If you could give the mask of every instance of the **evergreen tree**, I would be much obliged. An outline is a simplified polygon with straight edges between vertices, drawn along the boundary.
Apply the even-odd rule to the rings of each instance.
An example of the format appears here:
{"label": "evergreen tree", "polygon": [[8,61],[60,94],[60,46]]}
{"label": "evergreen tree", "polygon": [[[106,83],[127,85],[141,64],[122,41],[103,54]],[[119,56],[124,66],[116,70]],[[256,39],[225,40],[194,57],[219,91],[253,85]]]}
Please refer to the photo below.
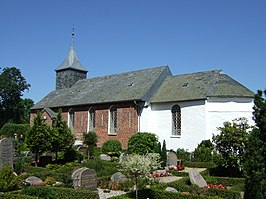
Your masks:
{"label": "evergreen tree", "polygon": [[255,96],[254,105],[255,103],[254,109],[254,113],[253,111],[256,126],[251,133],[249,139],[245,152],[245,162],[244,167],[246,176],[245,181],[245,190],[244,199],[259,199],[266,198],[266,98],[265,100],[266,93],[266,89],[264,92],[264,99],[263,96],[263,92],[259,91]]}
{"label": "evergreen tree", "polygon": [[57,161],[58,153],[58,152],[63,151],[64,151],[71,148],[73,146],[74,142],[74,136],[72,132],[68,127],[65,121],[62,120],[62,114],[61,116],[62,111],[60,108],[59,110],[56,117],[52,125],[51,138],[51,150],[53,153],[54,151],[56,156],[55,158]]}
{"label": "evergreen tree", "polygon": [[166,143],[164,139],[163,142],[161,156],[164,166],[166,166],[167,160],[167,156]]}
{"label": "evergreen tree", "polygon": [[28,132],[26,138],[26,143],[28,147],[35,155],[35,165],[37,166],[38,159],[39,155],[50,150],[51,146],[50,127],[49,127],[45,124],[43,118],[42,120],[41,114],[39,111],[34,119],[33,124],[33,125]]}
{"label": "evergreen tree", "polygon": [[84,133],[83,136],[84,141],[82,142],[88,146],[88,152],[89,158],[92,158],[94,155],[94,148],[96,147],[97,141],[98,140],[97,137],[96,133],[92,132],[87,132],[89,133]]}

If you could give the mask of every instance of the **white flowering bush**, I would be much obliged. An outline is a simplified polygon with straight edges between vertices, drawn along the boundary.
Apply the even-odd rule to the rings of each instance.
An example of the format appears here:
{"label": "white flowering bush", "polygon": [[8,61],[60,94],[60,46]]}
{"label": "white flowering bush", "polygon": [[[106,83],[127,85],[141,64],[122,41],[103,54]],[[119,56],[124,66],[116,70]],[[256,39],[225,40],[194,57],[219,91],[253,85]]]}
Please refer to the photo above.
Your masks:
{"label": "white flowering bush", "polygon": [[131,178],[135,181],[136,189],[136,199],[137,197],[137,192],[138,186],[137,188],[139,178],[151,178],[151,172],[156,169],[158,168],[159,164],[160,155],[157,153],[151,153],[144,155],[132,154],[130,155],[121,162],[122,169],[121,170],[124,174]]}

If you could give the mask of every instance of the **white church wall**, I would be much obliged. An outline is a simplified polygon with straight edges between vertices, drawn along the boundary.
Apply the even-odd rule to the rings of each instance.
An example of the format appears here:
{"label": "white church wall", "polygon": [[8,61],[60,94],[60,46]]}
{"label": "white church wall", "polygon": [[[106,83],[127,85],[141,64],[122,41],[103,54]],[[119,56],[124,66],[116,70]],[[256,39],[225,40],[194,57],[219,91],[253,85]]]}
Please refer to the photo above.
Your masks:
{"label": "white church wall", "polygon": [[250,125],[254,125],[254,122],[252,118],[253,116],[252,111],[253,113],[253,108],[254,104],[252,99],[242,98],[212,98],[207,101],[206,106],[207,115],[206,119],[207,130],[206,135],[206,139],[211,139],[213,135],[217,135],[219,132],[217,128],[218,127],[224,127],[223,123],[227,121],[231,122],[233,120],[237,118],[243,117],[247,118]]}
{"label": "white church wall", "polygon": [[[140,120],[140,132],[149,132],[154,133],[158,136],[161,143],[165,140],[167,149],[171,149],[175,150],[178,148],[183,148],[189,151],[193,151],[205,136],[206,127],[205,123],[206,119],[205,110],[205,100],[196,101],[173,103],[168,103],[152,104],[147,108],[143,110]],[[178,104],[181,108],[181,136],[172,136],[172,118],[171,109],[174,104]]]}

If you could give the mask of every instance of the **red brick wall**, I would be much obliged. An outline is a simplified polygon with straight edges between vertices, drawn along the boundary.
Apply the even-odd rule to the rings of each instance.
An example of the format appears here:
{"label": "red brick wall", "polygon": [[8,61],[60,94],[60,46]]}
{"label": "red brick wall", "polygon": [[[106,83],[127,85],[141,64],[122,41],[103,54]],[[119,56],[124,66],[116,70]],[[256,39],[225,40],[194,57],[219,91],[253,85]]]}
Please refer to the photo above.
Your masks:
{"label": "red brick wall", "polygon": [[[123,148],[127,148],[128,144],[128,139],[134,134],[138,131],[138,117],[137,112],[133,103],[123,103],[119,104],[114,104],[96,105],[92,107],[95,109],[95,127],[94,132],[97,134],[98,140],[97,146],[101,148],[102,144],[108,140],[119,140],[121,143]],[[81,106],[74,108],[74,127],[73,132],[77,140],[83,140],[83,132],[87,132],[88,120],[88,111],[92,106]],[[117,109],[117,130],[115,135],[108,135],[108,115],[109,109],[111,105],[115,105]],[[62,111],[62,119],[68,122],[68,112],[71,108],[64,108]],[[51,124],[51,119],[47,116],[47,124]],[[35,113],[31,113],[31,122],[35,116]],[[42,114],[48,114],[46,112]]]}

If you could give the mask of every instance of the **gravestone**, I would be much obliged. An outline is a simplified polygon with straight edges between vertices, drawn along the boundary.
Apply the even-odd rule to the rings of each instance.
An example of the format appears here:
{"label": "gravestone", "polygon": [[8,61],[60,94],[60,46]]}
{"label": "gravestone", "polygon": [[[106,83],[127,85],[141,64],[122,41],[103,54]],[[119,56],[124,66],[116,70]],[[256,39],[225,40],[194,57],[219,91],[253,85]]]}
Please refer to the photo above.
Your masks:
{"label": "gravestone", "polygon": [[96,172],[95,170],[84,167],[78,169],[73,172],[71,177],[72,177],[74,189],[75,188],[91,190],[96,190],[97,188],[97,179]]}
{"label": "gravestone", "polygon": [[100,157],[101,160],[105,160],[110,161],[111,159],[111,157],[105,154],[101,154]]}
{"label": "gravestone", "polygon": [[167,160],[168,166],[175,165],[177,165],[177,158],[176,154],[172,151],[168,152],[167,156]]}
{"label": "gravestone", "polygon": [[196,169],[192,169],[189,173],[190,181],[192,184],[195,184],[199,186],[199,187],[203,187],[207,186],[207,184],[205,180],[204,179]]}
{"label": "gravestone", "polygon": [[120,172],[117,172],[111,176],[111,181],[117,183],[119,183],[125,181],[127,179],[125,175]]}
{"label": "gravestone", "polygon": [[12,141],[10,138],[4,138],[0,140],[0,169],[4,166],[6,165],[11,167],[12,169],[13,167],[13,160],[14,162]]}
{"label": "gravestone", "polygon": [[40,178],[33,176],[28,177],[25,181],[28,183],[31,183],[29,184],[34,186],[35,185],[36,186],[45,184],[44,183]]}

